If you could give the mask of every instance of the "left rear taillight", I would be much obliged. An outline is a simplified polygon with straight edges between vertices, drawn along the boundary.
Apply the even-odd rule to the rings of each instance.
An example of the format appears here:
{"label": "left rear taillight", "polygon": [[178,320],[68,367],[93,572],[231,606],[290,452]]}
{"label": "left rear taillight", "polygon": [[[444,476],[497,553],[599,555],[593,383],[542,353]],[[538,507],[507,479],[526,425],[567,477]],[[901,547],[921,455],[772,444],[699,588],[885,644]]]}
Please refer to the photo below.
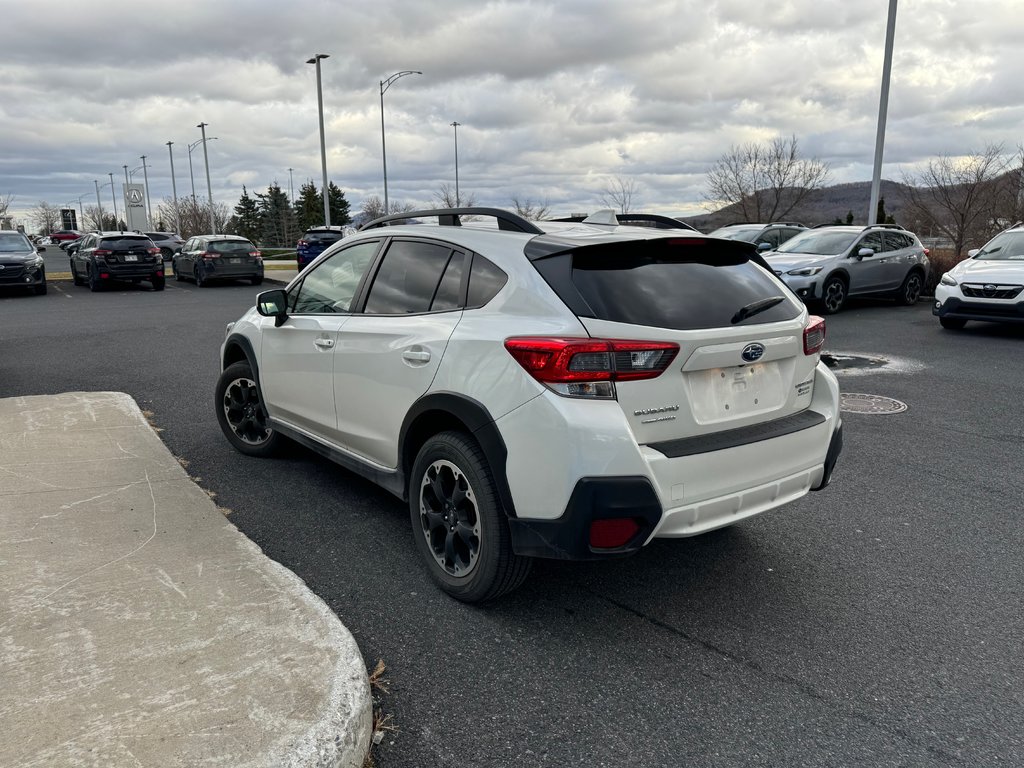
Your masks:
{"label": "left rear taillight", "polygon": [[569,397],[601,399],[614,399],[616,395],[614,382],[657,378],[678,354],[679,344],[668,342],[556,337],[514,337],[505,340],[505,347],[516,361],[536,380],[558,394]]}
{"label": "left rear taillight", "polygon": [[161,253],[160,249],[156,247],[151,248],[147,249],[147,253],[153,255],[157,255]]}
{"label": "left rear taillight", "polygon": [[805,327],[803,333],[803,340],[804,354],[809,356],[819,353],[824,343],[826,334],[826,327],[824,318],[812,315],[808,317],[808,323]]}

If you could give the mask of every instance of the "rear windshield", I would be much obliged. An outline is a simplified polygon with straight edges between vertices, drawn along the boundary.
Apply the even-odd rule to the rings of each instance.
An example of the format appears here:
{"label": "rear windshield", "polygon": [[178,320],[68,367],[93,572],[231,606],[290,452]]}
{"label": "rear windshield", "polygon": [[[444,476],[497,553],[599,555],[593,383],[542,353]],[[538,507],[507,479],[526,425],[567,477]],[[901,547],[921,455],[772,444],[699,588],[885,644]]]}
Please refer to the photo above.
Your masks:
{"label": "rear windshield", "polygon": [[[676,246],[666,240],[593,246],[535,262],[537,267],[556,291],[577,314],[615,322],[680,330],[727,327],[775,322],[797,318],[802,307],[794,296],[767,271],[748,259],[747,247],[724,247],[711,241],[692,241]],[[743,317],[737,315],[742,309],[770,299],[782,299],[770,307]]]}
{"label": "rear windshield", "polygon": [[344,237],[344,233],[338,232],[308,232],[304,237],[307,243],[324,244],[331,244],[340,240]]}
{"label": "rear windshield", "polygon": [[215,241],[208,243],[207,250],[211,252],[228,254],[229,253],[248,253],[255,250],[255,246],[251,243],[247,241]]}
{"label": "rear windshield", "polygon": [[102,239],[100,247],[115,250],[126,250],[138,248],[149,248],[152,244],[148,238],[142,237],[118,237],[116,238],[106,238]]}

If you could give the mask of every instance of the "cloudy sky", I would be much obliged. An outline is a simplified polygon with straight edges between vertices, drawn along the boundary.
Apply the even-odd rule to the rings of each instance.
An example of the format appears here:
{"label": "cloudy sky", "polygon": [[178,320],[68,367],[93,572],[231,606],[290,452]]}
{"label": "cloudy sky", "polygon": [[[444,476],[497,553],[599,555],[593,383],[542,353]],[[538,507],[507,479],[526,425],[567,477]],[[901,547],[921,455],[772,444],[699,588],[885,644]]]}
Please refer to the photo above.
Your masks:
{"label": "cloudy sky", "polygon": [[[512,197],[548,204],[555,213],[595,210],[611,177],[635,182],[634,208],[678,215],[703,212],[706,169],[732,144],[794,134],[804,153],[828,161],[833,183],[871,179],[888,0],[674,0],[375,0],[368,2],[313,0],[40,0],[0,0],[4,42],[0,48],[0,196],[13,194],[15,215],[41,202],[95,204],[94,180],[119,182],[146,157],[152,202],[172,195],[167,141],[172,141],[178,195],[191,192],[187,146],[200,138],[199,122],[206,121],[213,198],[233,208],[244,185],[259,192],[275,181],[288,191],[290,167],[296,192],[304,180],[321,178],[314,66],[305,63],[315,52],[331,55],[322,63],[328,173],[357,210],[365,197],[382,194],[380,81],[400,70],[423,70],[398,80],[385,95],[389,198],[422,206],[455,177],[455,135],[450,123],[458,121],[459,189],[482,205],[508,206]],[[937,154],[958,154],[999,142],[1011,150],[1024,139],[1024,20],[1018,0],[900,0],[883,176],[890,179]],[[201,144],[191,154],[197,194],[206,195]]]}

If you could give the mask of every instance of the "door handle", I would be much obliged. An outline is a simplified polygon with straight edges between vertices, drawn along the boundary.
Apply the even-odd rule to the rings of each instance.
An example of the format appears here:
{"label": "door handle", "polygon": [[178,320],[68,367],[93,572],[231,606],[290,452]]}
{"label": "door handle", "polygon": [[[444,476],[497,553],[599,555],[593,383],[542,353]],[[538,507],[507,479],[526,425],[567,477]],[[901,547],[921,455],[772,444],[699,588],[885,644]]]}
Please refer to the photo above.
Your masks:
{"label": "door handle", "polygon": [[426,350],[417,351],[409,350],[405,350],[402,355],[403,359],[409,362],[420,363],[426,363],[430,361],[430,352]]}
{"label": "door handle", "polygon": [[335,343],[334,340],[326,338],[317,338],[313,343],[319,348],[324,349],[328,349],[333,348]]}

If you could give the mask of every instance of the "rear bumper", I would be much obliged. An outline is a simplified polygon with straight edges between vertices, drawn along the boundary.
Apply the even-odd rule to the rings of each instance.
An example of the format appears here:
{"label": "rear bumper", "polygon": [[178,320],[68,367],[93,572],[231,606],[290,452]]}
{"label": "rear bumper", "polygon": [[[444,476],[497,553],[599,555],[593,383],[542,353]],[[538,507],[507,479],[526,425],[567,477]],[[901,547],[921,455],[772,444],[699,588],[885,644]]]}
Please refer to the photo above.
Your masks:
{"label": "rear bumper", "polygon": [[164,273],[164,267],[162,259],[154,262],[126,263],[115,264],[100,262],[97,266],[97,272],[102,279],[124,280],[141,279],[147,280],[156,277],[162,277]]}

